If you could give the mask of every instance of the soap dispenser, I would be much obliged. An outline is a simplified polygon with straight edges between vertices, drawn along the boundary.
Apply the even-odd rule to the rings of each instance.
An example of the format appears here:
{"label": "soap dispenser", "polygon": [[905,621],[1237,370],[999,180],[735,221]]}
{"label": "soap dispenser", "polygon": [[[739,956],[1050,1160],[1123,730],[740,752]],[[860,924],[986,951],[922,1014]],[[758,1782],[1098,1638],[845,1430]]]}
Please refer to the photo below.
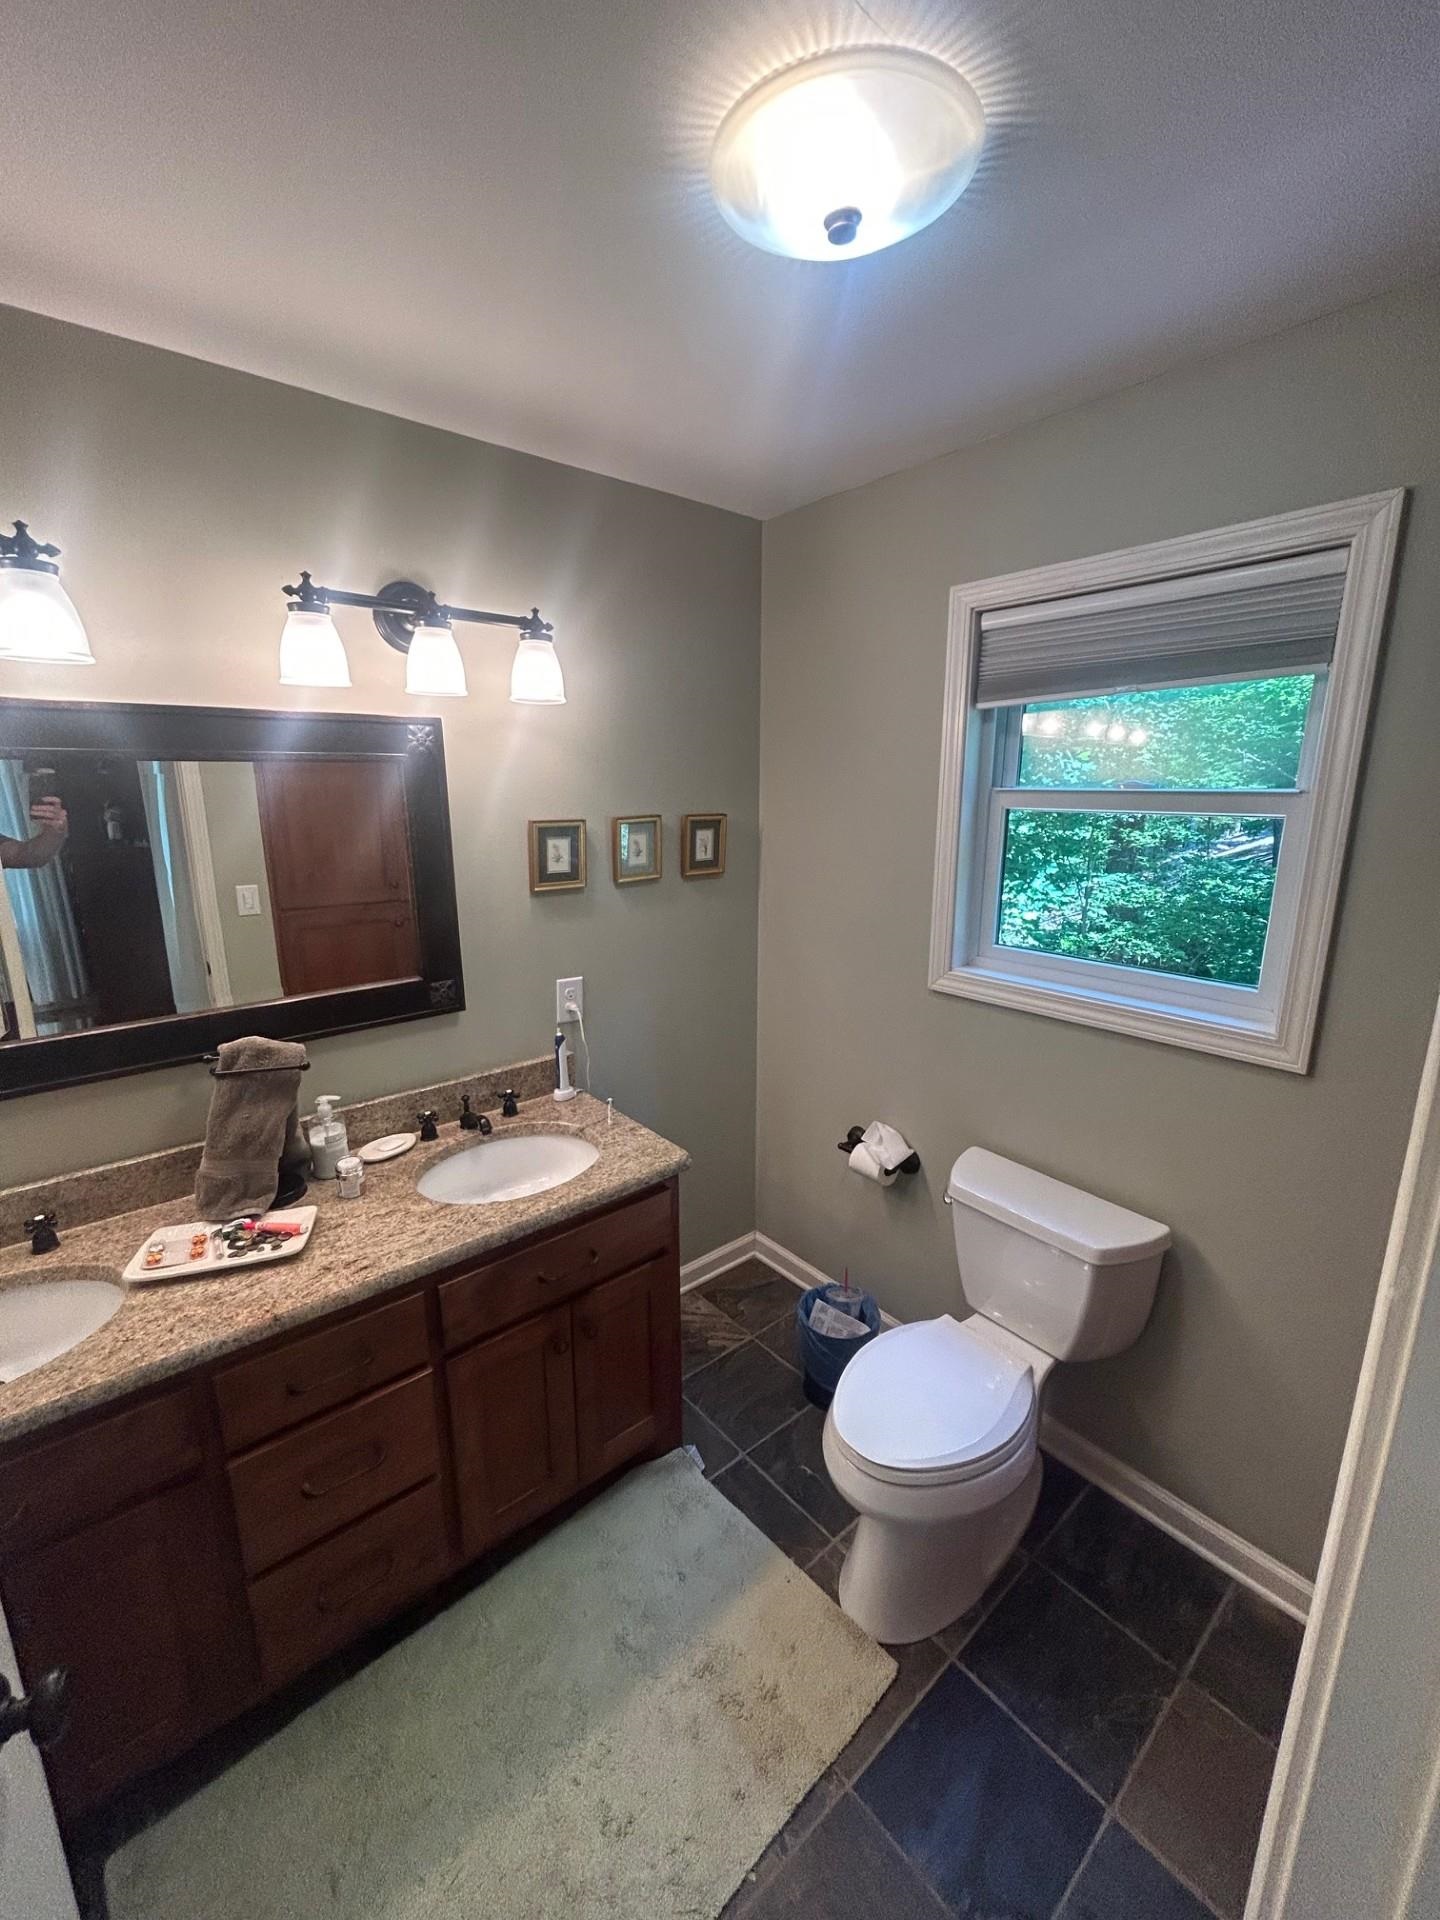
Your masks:
{"label": "soap dispenser", "polygon": [[308,1137],[311,1149],[313,1173],[317,1179],[336,1179],[339,1160],[348,1154],[348,1135],[344,1123],[335,1112],[341,1096],[321,1095],[316,1099],[316,1113],[310,1124]]}

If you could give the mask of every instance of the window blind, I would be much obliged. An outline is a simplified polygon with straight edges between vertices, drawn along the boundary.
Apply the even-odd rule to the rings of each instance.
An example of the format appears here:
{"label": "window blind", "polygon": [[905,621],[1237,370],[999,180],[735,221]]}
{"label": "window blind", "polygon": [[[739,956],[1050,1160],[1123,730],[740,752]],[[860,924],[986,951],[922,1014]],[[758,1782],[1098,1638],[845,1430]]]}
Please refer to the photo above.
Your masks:
{"label": "window blind", "polygon": [[1340,547],[1275,560],[981,613],[975,705],[993,707],[1162,686],[1317,670],[1327,664],[1334,649],[1349,549]]}

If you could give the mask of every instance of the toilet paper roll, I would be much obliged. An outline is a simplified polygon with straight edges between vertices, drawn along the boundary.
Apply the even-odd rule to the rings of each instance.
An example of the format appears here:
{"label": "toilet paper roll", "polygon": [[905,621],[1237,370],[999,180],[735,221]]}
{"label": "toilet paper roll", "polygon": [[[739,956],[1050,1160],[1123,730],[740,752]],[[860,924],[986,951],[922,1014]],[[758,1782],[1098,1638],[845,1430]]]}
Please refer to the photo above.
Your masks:
{"label": "toilet paper roll", "polygon": [[850,1170],[885,1187],[893,1185],[898,1177],[897,1173],[884,1167],[874,1150],[862,1141],[851,1152],[848,1158]]}
{"label": "toilet paper roll", "polygon": [[861,1144],[868,1148],[882,1169],[886,1171],[893,1171],[912,1154],[909,1142],[893,1127],[879,1120],[871,1122],[863,1134]]}

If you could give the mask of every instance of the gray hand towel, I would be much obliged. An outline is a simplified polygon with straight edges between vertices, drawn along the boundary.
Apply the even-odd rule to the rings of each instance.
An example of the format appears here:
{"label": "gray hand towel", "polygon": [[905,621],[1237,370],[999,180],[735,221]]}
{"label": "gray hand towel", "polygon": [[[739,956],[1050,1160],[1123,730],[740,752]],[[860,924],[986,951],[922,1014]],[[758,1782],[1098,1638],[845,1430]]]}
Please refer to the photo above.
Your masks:
{"label": "gray hand towel", "polygon": [[[299,1148],[297,1099],[301,1072],[308,1060],[302,1044],[250,1036],[220,1046],[201,1162],[195,1183],[199,1215],[207,1221],[222,1222],[268,1209],[275,1199],[281,1154]],[[270,1071],[242,1071],[260,1067]]]}

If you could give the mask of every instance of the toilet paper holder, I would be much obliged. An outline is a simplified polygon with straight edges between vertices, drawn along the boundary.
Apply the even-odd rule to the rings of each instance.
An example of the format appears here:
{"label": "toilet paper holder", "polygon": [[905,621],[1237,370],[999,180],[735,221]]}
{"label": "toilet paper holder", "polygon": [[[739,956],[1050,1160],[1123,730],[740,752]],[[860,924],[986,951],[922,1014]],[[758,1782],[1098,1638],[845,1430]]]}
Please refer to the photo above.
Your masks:
{"label": "toilet paper holder", "polygon": [[[861,1143],[865,1130],[862,1126],[850,1126],[845,1139],[837,1143],[837,1149],[848,1156]],[[917,1151],[912,1151],[906,1159],[898,1163],[894,1171],[901,1174],[913,1175],[921,1170],[921,1162]]]}

